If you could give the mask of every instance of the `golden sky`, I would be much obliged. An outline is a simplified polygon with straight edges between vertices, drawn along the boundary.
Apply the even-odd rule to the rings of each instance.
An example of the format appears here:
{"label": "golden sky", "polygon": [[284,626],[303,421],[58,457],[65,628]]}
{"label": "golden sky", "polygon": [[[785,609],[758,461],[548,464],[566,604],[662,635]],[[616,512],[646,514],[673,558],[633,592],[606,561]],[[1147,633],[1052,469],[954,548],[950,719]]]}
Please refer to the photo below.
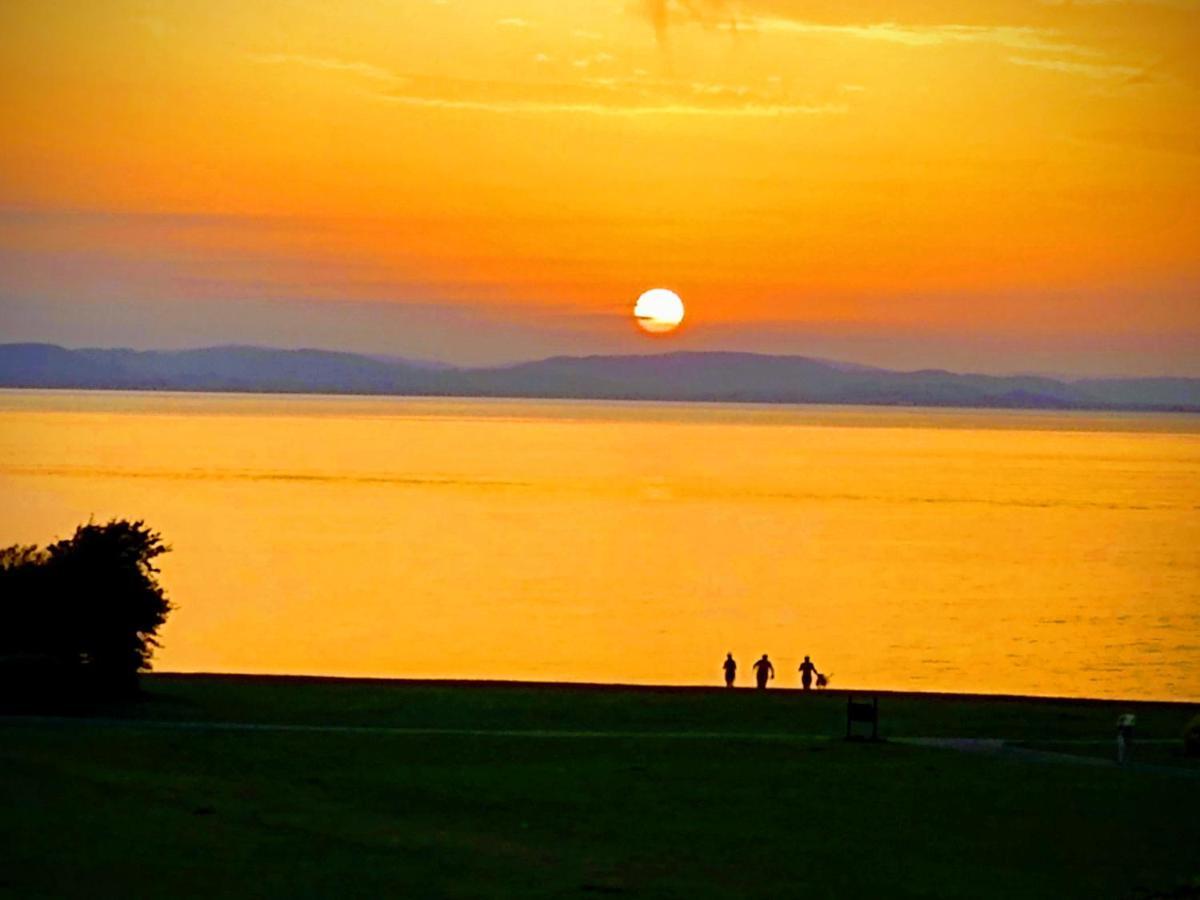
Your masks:
{"label": "golden sky", "polygon": [[[882,364],[1021,371],[1200,372],[1200,3],[1189,0],[915,0],[848,2],[785,0],[347,0],[337,3],[222,0],[71,0],[0,5],[0,338],[173,347],[232,341],[330,346],[477,362],[547,354],[719,347],[833,355]],[[639,292],[659,284],[680,292],[688,306],[687,327],[668,344],[638,336],[628,313]]]}

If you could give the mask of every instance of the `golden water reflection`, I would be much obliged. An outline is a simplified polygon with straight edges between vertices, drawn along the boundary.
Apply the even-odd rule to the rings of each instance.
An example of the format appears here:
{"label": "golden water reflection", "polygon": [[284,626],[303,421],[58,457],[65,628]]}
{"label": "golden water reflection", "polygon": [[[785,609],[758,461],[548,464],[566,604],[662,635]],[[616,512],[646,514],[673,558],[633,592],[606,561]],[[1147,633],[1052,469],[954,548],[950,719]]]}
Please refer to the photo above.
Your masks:
{"label": "golden water reflection", "polygon": [[0,391],[0,543],[48,541],[91,517],[140,516],[162,531],[175,549],[163,562],[163,579],[177,608],[163,633],[157,669],[718,684],[725,651],[734,651],[745,684],[753,658],[770,651],[782,685],[795,685],[798,661],[808,653],[838,686],[1200,699],[1200,417],[620,403]]}

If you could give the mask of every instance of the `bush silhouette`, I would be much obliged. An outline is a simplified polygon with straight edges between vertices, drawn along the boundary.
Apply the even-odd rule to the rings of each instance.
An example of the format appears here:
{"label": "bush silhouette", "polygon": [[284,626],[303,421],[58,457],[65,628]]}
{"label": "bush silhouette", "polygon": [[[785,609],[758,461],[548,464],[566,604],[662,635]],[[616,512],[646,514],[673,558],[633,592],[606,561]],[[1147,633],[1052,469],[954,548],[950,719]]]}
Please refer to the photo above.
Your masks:
{"label": "bush silhouette", "polygon": [[154,559],[169,550],[159,535],[140,521],[114,520],[102,525],[90,524],[78,527],[72,537],[41,548],[21,545],[0,549],[0,676],[7,705],[70,694],[76,699],[127,694],[136,690],[138,672],[149,668],[157,631],[172,609],[158,581]]}

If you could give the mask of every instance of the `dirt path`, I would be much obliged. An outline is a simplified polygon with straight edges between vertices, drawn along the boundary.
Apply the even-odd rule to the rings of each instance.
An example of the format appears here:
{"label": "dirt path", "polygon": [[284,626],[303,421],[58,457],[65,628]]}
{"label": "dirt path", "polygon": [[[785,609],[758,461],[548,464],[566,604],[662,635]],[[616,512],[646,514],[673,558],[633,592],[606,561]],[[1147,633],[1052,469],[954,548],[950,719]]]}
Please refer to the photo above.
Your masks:
{"label": "dirt path", "polygon": [[[1132,762],[1123,767],[1117,765],[1114,759],[1092,756],[1087,756],[1030,748],[1000,739],[938,738],[894,738],[894,742],[921,747],[952,750],[961,752],[1040,764],[1061,764],[1076,765],[1120,771],[1133,771],[1180,776],[1190,778],[1200,778],[1200,769],[1147,764]],[[1169,739],[1143,739],[1140,744],[1170,744],[1175,742]],[[1094,746],[1112,742],[1084,741],[1063,741],[1069,743]]]}
{"label": "dirt path", "polygon": [[[790,733],[740,733],[693,731],[600,731],[576,730],[486,729],[302,724],[100,718],[15,716],[0,718],[0,726],[75,726],[87,724],[92,726],[174,731],[330,734],[399,736],[448,736],[547,739],[659,739],[749,741],[832,741],[831,736]],[[1200,779],[1200,769],[1133,763],[1121,768],[1111,759],[1028,748],[1004,739],[925,737],[890,737],[888,742],[917,747],[948,750],[1002,759],[1039,764],[1065,764],[1121,771],[1132,771]],[[1060,742],[1096,746],[1108,741],[1080,740]],[[1171,744],[1170,739],[1144,739],[1141,744]]]}

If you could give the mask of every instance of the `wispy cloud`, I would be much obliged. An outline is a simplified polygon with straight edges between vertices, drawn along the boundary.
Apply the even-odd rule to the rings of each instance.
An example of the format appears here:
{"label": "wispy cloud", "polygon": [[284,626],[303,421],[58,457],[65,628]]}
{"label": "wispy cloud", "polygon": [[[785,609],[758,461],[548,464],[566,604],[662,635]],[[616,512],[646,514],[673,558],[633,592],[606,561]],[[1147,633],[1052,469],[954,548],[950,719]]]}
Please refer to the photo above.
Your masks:
{"label": "wispy cloud", "polygon": [[572,65],[577,68],[585,69],[595,65],[600,65],[612,62],[616,59],[614,56],[606,52],[601,52],[582,57],[572,60]]}
{"label": "wispy cloud", "polygon": [[[845,103],[797,103],[774,96],[763,96],[743,86],[700,83],[675,84],[659,80],[651,82],[641,79],[591,78],[572,84],[551,85],[427,78],[400,74],[368,63],[337,58],[275,53],[249,55],[252,61],[266,65],[290,65],[349,74],[390,86],[391,90],[367,90],[368,95],[389,104],[420,108],[500,114],[538,115],[559,113],[622,117],[644,117],[663,116],[758,118],[839,115],[849,112]],[[583,69],[614,60],[610,54],[602,52],[571,62],[574,67]],[[621,100],[616,93],[624,89],[636,94],[637,100]],[[567,99],[541,96],[550,88]],[[549,63],[552,58],[541,53],[534,59]]]}
{"label": "wispy cloud", "polygon": [[1039,0],[1043,5],[1056,6],[1158,6],[1191,11],[1200,11],[1200,0]]}
{"label": "wispy cloud", "polygon": [[1082,76],[1095,79],[1106,79],[1119,78],[1130,79],[1143,74],[1144,68],[1123,65],[1086,63],[1076,61],[1056,59],[1040,59],[1017,56],[1010,56],[1007,61],[1020,66],[1033,67]]}
{"label": "wispy cloud", "polygon": [[521,29],[533,27],[533,23],[528,20],[518,17],[506,17],[496,21],[497,26],[509,28],[519,28]]}
{"label": "wispy cloud", "polygon": [[[1017,52],[1004,58],[1011,64],[1060,72],[1097,80],[1122,80],[1124,87],[1154,82],[1150,67],[1115,61],[1100,49],[1071,40],[1058,29],[1020,25],[936,24],[909,24],[893,21],[866,23],[832,23],[779,15],[738,16],[738,7],[723,0],[649,0],[641,8],[662,39],[664,30],[678,22],[691,23],[733,34],[746,32],[813,38],[834,38],[885,43],[914,48],[931,48],[964,45],[987,46]],[[1065,5],[1073,3],[1086,6],[1153,5],[1200,11],[1200,0],[1041,0],[1047,4]],[[855,85],[843,89],[854,93]]]}
{"label": "wispy cloud", "polygon": [[270,53],[272,54],[249,54],[249,59],[257,63],[268,65],[294,65],[321,70],[349,73],[376,81],[397,84],[407,83],[409,79],[384,68],[360,61],[353,61],[330,57],[316,57],[293,54]]}
{"label": "wispy cloud", "polygon": [[665,116],[755,118],[838,115],[847,114],[848,108],[843,104],[784,104],[750,103],[724,106],[680,103],[669,103],[637,105],[574,101],[501,100],[450,98],[393,93],[381,93],[376,95],[379,99],[394,104],[421,108],[506,114],[521,114],[538,115],[564,113],[619,117]]}
{"label": "wispy cloud", "polygon": [[[925,24],[907,24],[895,21],[830,23],[775,13],[763,15],[743,14],[744,7],[725,0],[644,0],[635,9],[650,22],[661,42],[665,44],[668,29],[678,24],[696,24],[734,34],[746,32],[786,34],[815,37],[838,37],[859,40],[890,43],[910,47],[931,47],[964,44],[990,45],[1015,50],[1059,53],[1087,57],[1101,56],[1100,51],[1065,39],[1061,33],[1053,29],[1021,25]],[[1110,3],[1152,3],[1175,6],[1200,5],[1200,0],[1061,0],[1065,2]]]}
{"label": "wispy cloud", "polygon": [[654,29],[660,45],[665,44],[670,23],[670,15],[667,0],[642,0],[641,9],[650,22]]}
{"label": "wispy cloud", "polygon": [[696,22],[709,25],[722,21],[735,30],[740,26],[738,11],[729,0],[640,0],[633,8],[637,10],[650,21],[655,30],[660,44],[665,46],[670,26],[677,20]]}
{"label": "wispy cloud", "polygon": [[[815,36],[833,36],[919,47],[959,44],[988,44],[1007,48],[1031,51],[1062,52],[1084,56],[1097,56],[1099,51],[1062,40],[1057,32],[1047,29],[1019,26],[987,26],[952,24],[930,25],[907,25],[891,22],[864,24],[832,24],[783,18],[756,18],[737,25],[738,29]],[[728,30],[734,26],[726,24],[717,27]]]}
{"label": "wispy cloud", "polygon": [[693,93],[701,95],[746,97],[751,94],[751,89],[745,85],[734,85],[699,82],[694,82],[689,85]]}

